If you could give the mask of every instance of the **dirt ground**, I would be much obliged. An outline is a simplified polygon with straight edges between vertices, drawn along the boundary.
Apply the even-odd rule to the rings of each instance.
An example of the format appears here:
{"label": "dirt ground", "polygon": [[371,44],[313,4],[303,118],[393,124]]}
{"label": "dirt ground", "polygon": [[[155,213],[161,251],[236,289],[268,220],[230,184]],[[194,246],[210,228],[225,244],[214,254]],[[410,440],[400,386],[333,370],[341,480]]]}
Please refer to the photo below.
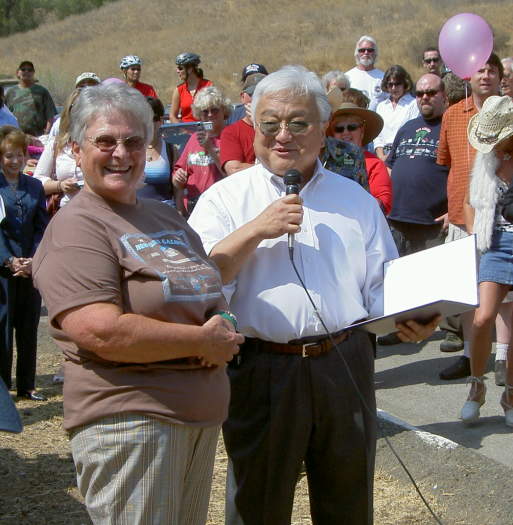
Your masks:
{"label": "dirt ground", "polygon": [[[23,419],[24,431],[18,435],[0,433],[0,524],[19,525],[38,525],[49,524],[84,525],[91,524],[75,483],[74,470],[66,435],[62,428],[62,388],[52,384],[52,377],[60,362],[60,355],[46,333],[46,325],[43,318],[40,327],[37,386],[49,399],[44,403],[17,400],[17,407]],[[428,524],[433,522],[411,485],[403,483],[383,472],[377,472],[375,479],[375,525],[401,525]],[[208,525],[218,525],[224,523],[224,484],[227,459],[221,440],[218,446],[208,520]],[[304,525],[311,523],[309,516],[307,481],[303,478],[297,486],[292,523]],[[441,504],[429,497],[436,510],[443,510]]]}

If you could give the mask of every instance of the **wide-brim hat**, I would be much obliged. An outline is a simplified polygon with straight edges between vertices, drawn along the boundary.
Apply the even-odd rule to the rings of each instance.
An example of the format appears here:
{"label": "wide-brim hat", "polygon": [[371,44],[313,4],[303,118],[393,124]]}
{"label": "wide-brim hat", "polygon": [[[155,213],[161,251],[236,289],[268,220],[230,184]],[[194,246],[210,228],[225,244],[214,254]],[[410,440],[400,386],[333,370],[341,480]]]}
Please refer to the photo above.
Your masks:
{"label": "wide-brim hat", "polygon": [[500,142],[512,136],[513,136],[513,100],[508,96],[490,96],[485,100],[480,111],[470,119],[468,127],[468,136],[470,144],[478,151],[484,153],[490,152]]}
{"label": "wide-brim hat", "polygon": [[362,146],[366,145],[375,139],[379,134],[384,126],[384,122],[381,116],[375,112],[358,106],[355,104],[348,102],[340,102],[343,95],[341,89],[333,89],[328,94],[328,99],[332,108],[332,113],[330,121],[330,125],[337,116],[344,115],[355,115],[364,121],[364,132],[362,140]]}

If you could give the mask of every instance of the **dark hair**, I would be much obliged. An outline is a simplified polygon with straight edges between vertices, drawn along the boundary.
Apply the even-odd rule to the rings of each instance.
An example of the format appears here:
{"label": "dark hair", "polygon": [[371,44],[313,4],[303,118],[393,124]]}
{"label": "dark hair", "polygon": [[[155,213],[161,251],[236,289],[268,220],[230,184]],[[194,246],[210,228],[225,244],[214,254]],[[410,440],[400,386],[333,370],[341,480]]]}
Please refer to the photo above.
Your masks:
{"label": "dark hair", "polygon": [[31,67],[31,69],[35,71],[35,68],[32,62],[27,60],[26,61],[22,61],[18,67],[18,69],[19,71],[22,67],[27,66]]}
{"label": "dark hair", "polygon": [[492,52],[486,63],[486,64],[497,67],[499,74],[499,78],[502,80],[504,73],[504,67],[500,59],[496,54]]}
{"label": "dark hair", "polygon": [[4,90],[3,86],[0,85],[0,108],[3,107],[4,103]]}
{"label": "dark hair", "polygon": [[162,119],[164,115],[165,111],[164,107],[160,99],[158,98],[148,96],[146,98],[153,111],[154,117],[154,121]]}
{"label": "dark hair", "polygon": [[433,46],[429,46],[423,50],[423,58],[426,52],[435,52],[435,51],[440,55],[439,49],[437,47]]}
{"label": "dark hair", "polygon": [[351,103],[356,105],[364,109],[367,109],[369,104],[370,100],[363,92],[357,89],[353,88],[348,88],[341,92],[343,93],[340,99],[340,103]]}
{"label": "dark hair", "polygon": [[411,92],[413,88],[413,83],[410,76],[404,68],[400,65],[393,65],[386,71],[382,80],[381,87],[382,91],[388,92],[387,84],[391,79],[395,79],[403,84],[406,92]]}

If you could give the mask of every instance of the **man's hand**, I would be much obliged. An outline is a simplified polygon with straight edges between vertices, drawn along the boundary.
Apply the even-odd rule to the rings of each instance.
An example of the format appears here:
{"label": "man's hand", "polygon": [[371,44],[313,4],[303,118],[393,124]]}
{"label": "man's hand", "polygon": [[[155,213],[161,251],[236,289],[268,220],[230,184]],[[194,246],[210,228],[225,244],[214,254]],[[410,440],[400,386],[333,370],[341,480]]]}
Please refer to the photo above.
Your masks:
{"label": "man's hand", "polygon": [[398,331],[397,334],[399,338],[403,342],[417,343],[429,337],[434,331],[441,320],[441,316],[438,315],[426,324],[421,324],[413,320],[409,320],[402,323],[397,323],[396,327]]}
{"label": "man's hand", "polygon": [[299,196],[295,194],[291,194],[275,201],[271,204],[258,216],[253,221],[254,226],[259,235],[263,239],[270,239],[279,237],[284,234],[297,234],[300,230],[300,225],[303,219],[303,213],[302,202]]}
{"label": "man's hand", "polygon": [[233,325],[230,322],[219,315],[215,315],[203,325],[205,332],[205,341],[199,352],[203,364],[207,366],[220,366],[225,364],[232,359],[234,355],[238,353],[239,349],[238,345],[244,343],[244,336],[235,332]]}
{"label": "man's hand", "polygon": [[435,219],[435,222],[442,222],[442,231],[445,232],[447,231],[449,224],[448,213],[443,214],[445,215],[440,216]]}
{"label": "man's hand", "polygon": [[183,189],[186,185],[188,177],[187,173],[184,169],[180,168],[178,168],[173,174],[172,180],[174,188],[175,187],[181,189]]}

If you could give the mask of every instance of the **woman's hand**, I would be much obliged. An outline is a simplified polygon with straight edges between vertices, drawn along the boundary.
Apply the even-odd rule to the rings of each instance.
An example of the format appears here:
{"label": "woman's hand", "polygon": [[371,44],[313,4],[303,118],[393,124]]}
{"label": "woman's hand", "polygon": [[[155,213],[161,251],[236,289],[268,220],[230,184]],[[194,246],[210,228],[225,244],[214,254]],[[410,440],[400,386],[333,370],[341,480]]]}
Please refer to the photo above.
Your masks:
{"label": "woman's hand", "polygon": [[235,354],[239,351],[238,345],[244,343],[244,336],[235,332],[233,325],[230,322],[219,315],[215,315],[206,322],[203,326],[205,333],[205,342],[199,353],[202,363],[207,366],[222,366],[232,359]]}
{"label": "woman's hand", "polygon": [[32,259],[30,258],[20,258],[14,257],[9,265],[9,267],[14,277],[31,277]]}
{"label": "woman's hand", "polygon": [[60,187],[62,192],[72,195],[76,193],[81,189],[78,185],[78,181],[79,180],[74,177],[70,177],[60,181]]}
{"label": "woman's hand", "polygon": [[173,174],[172,180],[173,184],[173,186],[177,188],[182,189],[186,186],[187,182],[188,175],[186,171],[182,168],[178,168]]}

